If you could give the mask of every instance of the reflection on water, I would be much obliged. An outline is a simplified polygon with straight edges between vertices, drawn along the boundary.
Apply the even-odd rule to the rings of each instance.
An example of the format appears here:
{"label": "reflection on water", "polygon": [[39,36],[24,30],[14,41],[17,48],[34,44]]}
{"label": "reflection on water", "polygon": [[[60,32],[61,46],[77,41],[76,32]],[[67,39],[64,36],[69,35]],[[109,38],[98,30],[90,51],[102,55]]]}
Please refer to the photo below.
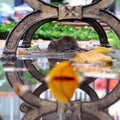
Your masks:
{"label": "reflection on water", "polygon": [[[27,80],[33,83],[40,83],[40,80],[44,80],[42,79],[47,75],[51,68],[52,67],[56,64],[59,64],[59,62],[64,61],[71,58],[75,55],[75,52],[67,53],[58,53],[54,52],[49,55],[49,53],[42,53],[34,52],[33,54],[29,55],[20,55],[16,56],[19,57],[14,61],[3,61],[0,63],[4,65],[2,66],[1,67],[1,76],[5,73],[3,72],[16,72],[23,81]],[[118,74],[116,74],[120,72],[119,67],[120,63],[119,59],[115,59],[112,66],[102,66],[101,68],[99,64],[94,65],[88,64],[74,64],[74,67],[76,67],[76,70],[86,72],[82,75],[85,75],[85,77],[92,77],[92,76],[96,78],[97,77],[105,78],[118,79],[119,75]],[[1,79],[4,79],[4,76],[3,78],[1,77]],[[36,79],[39,77],[39,79],[39,80]],[[38,75],[39,73],[40,75],[40,76]],[[41,77],[42,75],[42,78],[40,78]],[[46,59],[45,57],[46,55]],[[92,74],[91,72],[92,70]],[[82,68],[84,69],[81,69]]]}
{"label": "reflection on water", "polygon": [[[26,85],[30,86],[30,90],[33,92],[41,85],[41,81],[48,73],[51,68],[52,67],[56,64],[58,64],[60,61],[67,60],[67,56],[65,55],[68,53],[56,54],[55,52],[56,58],[56,60],[54,55],[53,58],[47,57],[47,55],[45,59],[45,56],[46,54],[43,55],[43,59],[40,55],[42,55],[41,52],[38,56],[38,53],[36,53],[31,57],[30,55],[29,57],[25,55],[24,54],[21,58],[23,59],[19,59],[19,56],[16,60],[12,61],[3,61],[0,63],[4,65],[0,68],[1,69],[1,73],[0,75],[2,76],[5,72],[9,73],[17,73],[19,77],[24,83]],[[91,98],[83,91],[79,89],[77,89],[72,99],[73,100],[90,101],[91,101]],[[52,101],[55,101],[55,99],[50,90],[46,90],[38,97],[42,97],[40,98],[48,100]],[[106,95],[106,91],[107,91],[105,87],[100,90],[98,89],[102,83],[100,82],[96,88],[97,93],[100,94],[100,97],[104,97]],[[110,68],[109,72],[112,73],[115,71],[114,73],[118,72],[119,72],[119,67],[116,66],[118,66],[120,61],[119,62],[119,58],[118,60],[114,62],[113,66],[110,67],[113,68],[113,71]],[[19,101],[17,105],[16,110],[19,111],[19,108],[17,108],[20,104],[20,99],[17,100]],[[13,91],[13,88],[12,90],[8,84],[9,87],[6,86],[6,87],[8,90],[9,91]],[[16,116],[19,117],[21,116],[21,113],[14,113],[18,115]],[[94,84],[92,83],[89,85],[93,88],[94,88]],[[99,77],[100,80],[100,75],[102,76],[102,72],[101,74],[98,74],[99,75],[94,77]],[[90,76],[87,74],[85,74],[86,76],[91,77],[94,73]],[[1,77],[2,78],[0,79],[5,79],[5,74],[3,78]],[[16,82],[13,80],[11,80],[11,82]],[[12,107],[12,103],[8,103],[11,105]],[[70,58],[68,54],[68,59]],[[53,62],[50,60],[52,59],[53,61]],[[106,77],[108,76],[104,76],[104,78]],[[87,81],[90,79],[86,79]],[[0,114],[4,114],[3,112]],[[66,58],[62,57],[65,56]],[[51,66],[51,62],[53,63],[52,64]],[[37,77],[38,77],[40,78],[37,79]],[[3,82],[2,87],[4,84]],[[40,76],[38,75],[39,73],[40,75]],[[1,107],[2,109],[4,108],[2,107]],[[96,73],[95,75],[97,75]],[[34,82],[34,86],[33,84]],[[36,77],[35,76],[36,74]]]}

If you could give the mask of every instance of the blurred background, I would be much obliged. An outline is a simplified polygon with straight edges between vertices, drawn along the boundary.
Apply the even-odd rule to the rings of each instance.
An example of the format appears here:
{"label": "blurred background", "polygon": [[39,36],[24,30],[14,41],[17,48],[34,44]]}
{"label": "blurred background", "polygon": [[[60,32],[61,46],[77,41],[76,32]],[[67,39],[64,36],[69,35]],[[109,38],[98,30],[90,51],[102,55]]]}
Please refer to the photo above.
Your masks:
{"label": "blurred background", "polygon": [[[29,7],[24,1],[25,0],[0,0],[0,23],[2,23],[9,24],[12,20],[17,22],[27,14],[32,11],[32,8]],[[86,5],[91,3],[93,1],[91,0],[42,0],[48,3],[56,5],[61,4],[65,4],[73,6],[76,5]],[[119,0],[115,0],[117,1],[111,6],[110,11],[113,12],[119,17],[120,11],[120,2]]]}

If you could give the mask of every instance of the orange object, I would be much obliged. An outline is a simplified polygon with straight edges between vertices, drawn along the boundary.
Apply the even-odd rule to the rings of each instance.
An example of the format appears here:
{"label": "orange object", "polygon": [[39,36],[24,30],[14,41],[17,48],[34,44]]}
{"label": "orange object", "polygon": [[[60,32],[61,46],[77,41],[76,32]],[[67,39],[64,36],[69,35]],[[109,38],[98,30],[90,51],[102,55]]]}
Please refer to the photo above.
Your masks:
{"label": "orange object", "polygon": [[61,63],[56,65],[49,73],[47,77],[46,76],[45,80],[48,81],[48,86],[51,90],[51,91],[56,99],[60,102],[63,103],[68,103],[72,97],[77,87],[78,88],[79,86],[78,77],[73,68],[73,67],[69,61],[63,61],[65,62],[61,62]]}
{"label": "orange object", "polygon": [[76,54],[76,55],[72,60],[73,62],[80,63],[93,63],[91,64],[100,63],[112,63],[112,58],[109,56],[103,54],[95,51],[93,50],[85,52],[84,52]]}
{"label": "orange object", "polygon": [[25,85],[16,84],[14,88],[15,92],[18,96],[21,96],[28,91],[29,91],[29,86]]}
{"label": "orange object", "polygon": [[25,55],[30,53],[26,50],[18,50],[18,54],[21,55]]}
{"label": "orange object", "polygon": [[[95,90],[106,90],[107,82],[107,80],[105,79],[97,79],[95,82]],[[119,81],[120,80],[115,80],[111,79],[110,81],[109,79],[109,90],[113,90],[117,85]]]}

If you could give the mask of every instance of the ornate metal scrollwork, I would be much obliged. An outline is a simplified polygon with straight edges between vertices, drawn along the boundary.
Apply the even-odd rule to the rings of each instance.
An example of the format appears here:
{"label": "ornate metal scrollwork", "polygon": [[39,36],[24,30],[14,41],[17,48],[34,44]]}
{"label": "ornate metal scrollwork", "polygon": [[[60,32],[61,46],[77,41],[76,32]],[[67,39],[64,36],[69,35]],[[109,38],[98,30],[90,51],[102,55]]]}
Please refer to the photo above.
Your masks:
{"label": "ornate metal scrollwork", "polygon": [[[96,2],[91,3],[90,5],[84,6],[60,6],[58,7],[49,5],[39,0],[24,0],[34,9],[33,12],[23,18],[16,26],[11,32],[8,37],[4,48],[3,56],[6,57],[16,57],[16,53],[18,45],[19,42],[22,36],[25,35],[24,39],[23,44],[24,45],[30,46],[31,41],[34,33],[38,27],[47,22],[55,20],[55,21],[72,20],[81,20],[89,23],[97,32],[99,36],[101,45],[106,46],[108,46],[109,42],[108,44],[106,33],[100,25],[96,20],[96,19],[100,20],[104,22],[114,30],[116,34],[120,37],[120,20],[112,14],[105,9],[112,5],[115,0],[99,0]],[[23,120],[36,120],[46,114],[60,112],[59,106],[64,108],[62,112],[67,114],[68,110],[70,112],[74,111],[75,114],[77,114],[75,119],[78,120],[86,119],[93,120],[112,120],[113,118],[105,112],[105,109],[109,107],[109,106],[117,101],[120,97],[120,82],[117,86],[111,93],[104,97],[105,98],[99,99],[98,97],[93,89],[89,87],[89,83],[85,83],[81,88],[83,90],[91,97],[91,101],[90,102],[86,102],[76,101],[72,102],[68,105],[64,105],[58,104],[55,102],[53,102],[39,98],[40,94],[48,89],[46,84],[45,84],[43,80],[44,76],[41,75],[35,68],[32,64],[31,61],[24,61],[27,68],[33,69],[35,71],[34,72],[29,70],[29,71],[38,81],[42,83],[36,90],[32,92],[29,90],[24,93],[25,94],[20,95],[20,98],[26,103],[21,105],[21,110],[26,113],[24,117],[23,116]],[[6,75],[9,82],[12,87],[14,88],[16,84],[23,85],[24,85],[17,72],[6,72]],[[16,67],[16,65],[14,61],[11,65],[12,67]],[[70,119],[67,115],[65,119],[68,117]]]}
{"label": "ornate metal scrollwork", "polygon": [[59,20],[66,19],[74,19],[72,18],[78,19],[82,19],[82,6],[78,6],[74,7],[70,6],[59,6]]}

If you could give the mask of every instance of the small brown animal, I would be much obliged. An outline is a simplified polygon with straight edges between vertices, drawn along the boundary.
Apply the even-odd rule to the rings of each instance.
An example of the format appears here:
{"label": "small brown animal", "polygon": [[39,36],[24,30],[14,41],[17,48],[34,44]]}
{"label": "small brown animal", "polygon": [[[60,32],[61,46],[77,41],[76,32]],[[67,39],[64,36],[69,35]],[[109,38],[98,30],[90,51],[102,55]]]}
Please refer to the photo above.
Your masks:
{"label": "small brown animal", "polygon": [[[75,51],[73,50],[78,51],[86,51],[79,47],[79,46],[76,40],[69,36],[65,36],[56,41],[54,40],[52,40],[49,44],[47,48],[47,50],[53,50],[59,52],[73,51],[71,50]],[[50,63],[50,66],[52,67],[57,63],[55,62],[60,62],[65,60],[63,59],[48,59]]]}
{"label": "small brown animal", "polygon": [[64,36],[58,40],[57,41],[53,40],[49,43],[47,50],[54,50],[60,52],[62,52],[70,50],[75,50],[82,51],[83,49],[79,47],[79,46],[76,40],[69,36]]}

